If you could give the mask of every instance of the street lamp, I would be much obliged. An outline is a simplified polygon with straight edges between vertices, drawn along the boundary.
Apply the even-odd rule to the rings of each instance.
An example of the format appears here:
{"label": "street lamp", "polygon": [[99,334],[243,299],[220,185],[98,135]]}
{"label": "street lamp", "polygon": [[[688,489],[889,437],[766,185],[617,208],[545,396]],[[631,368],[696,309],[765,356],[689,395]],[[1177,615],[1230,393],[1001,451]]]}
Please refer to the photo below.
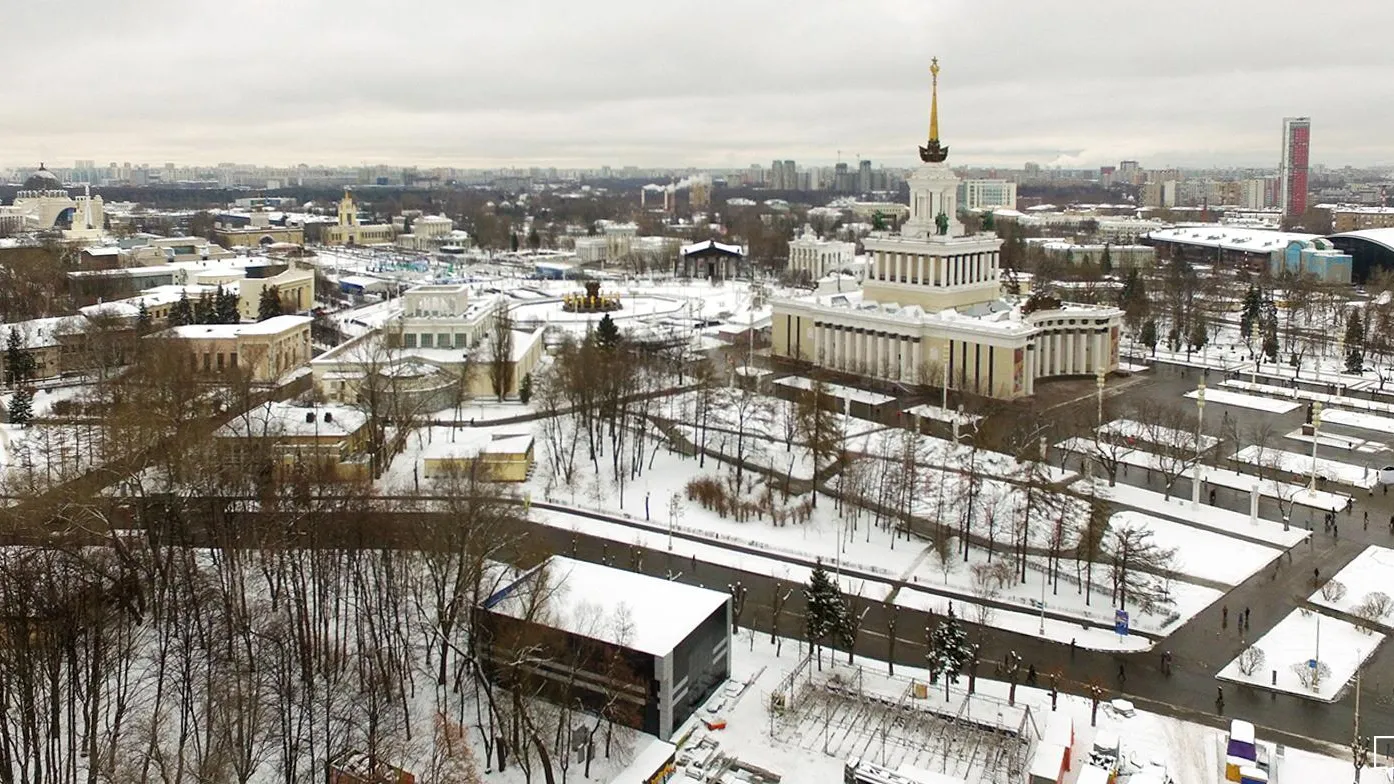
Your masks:
{"label": "street lamp", "polygon": [[1103,424],[1103,396],[1106,380],[1106,369],[1101,363],[1096,372],[1097,400],[1097,423],[1100,428]]}
{"label": "street lamp", "polygon": [[1192,508],[1197,509],[1199,505],[1201,482],[1201,438],[1206,387],[1203,375],[1196,389],[1197,423],[1195,442],[1195,453],[1192,488]]}
{"label": "street lamp", "polygon": [[1312,425],[1313,423],[1312,436],[1312,461],[1311,474],[1308,487],[1309,491],[1315,492],[1316,488],[1317,468],[1317,451],[1321,418],[1322,405],[1320,401],[1315,401],[1313,404]]}

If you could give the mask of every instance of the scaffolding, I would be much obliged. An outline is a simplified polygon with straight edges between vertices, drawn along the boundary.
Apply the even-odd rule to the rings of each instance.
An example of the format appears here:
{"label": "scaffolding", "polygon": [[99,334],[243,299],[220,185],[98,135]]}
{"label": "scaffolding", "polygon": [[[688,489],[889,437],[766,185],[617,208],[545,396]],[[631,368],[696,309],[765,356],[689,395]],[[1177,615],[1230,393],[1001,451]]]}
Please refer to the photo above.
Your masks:
{"label": "scaffolding", "polygon": [[785,709],[772,720],[772,734],[779,740],[841,759],[857,758],[891,769],[908,767],[939,772],[973,782],[1018,781],[1024,778],[1034,746],[1040,735],[1029,707],[980,694],[968,695],[965,683],[947,688],[918,680],[877,674],[866,676],[860,666],[834,666],[815,674],[804,661],[779,686],[794,693],[785,698]]}

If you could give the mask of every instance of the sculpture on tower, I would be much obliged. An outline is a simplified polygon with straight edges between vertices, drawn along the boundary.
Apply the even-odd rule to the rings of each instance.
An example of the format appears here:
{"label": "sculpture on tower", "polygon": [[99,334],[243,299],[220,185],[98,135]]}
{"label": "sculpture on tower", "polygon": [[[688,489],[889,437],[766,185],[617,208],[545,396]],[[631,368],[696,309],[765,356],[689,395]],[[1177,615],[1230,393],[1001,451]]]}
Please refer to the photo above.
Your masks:
{"label": "sculpture on tower", "polygon": [[937,98],[937,79],[940,69],[936,57],[932,59],[930,70],[932,77],[932,96],[928,145],[919,148],[920,157],[923,162],[930,163],[938,163],[946,160],[949,150],[948,146],[941,144],[938,131]]}
{"label": "sculpture on tower", "polygon": [[949,222],[948,217],[942,210],[935,218],[936,229],[939,236],[943,236],[947,235]]}

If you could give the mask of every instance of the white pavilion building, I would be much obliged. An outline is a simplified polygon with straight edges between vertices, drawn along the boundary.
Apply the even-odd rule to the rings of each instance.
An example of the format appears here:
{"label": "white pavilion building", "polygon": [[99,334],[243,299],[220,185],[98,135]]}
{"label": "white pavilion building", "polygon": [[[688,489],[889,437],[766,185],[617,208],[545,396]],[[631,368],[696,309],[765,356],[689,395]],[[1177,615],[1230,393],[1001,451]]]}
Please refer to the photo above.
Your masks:
{"label": "white pavilion building", "polygon": [[937,58],[931,67],[933,82],[929,141],[919,149],[922,164],[910,179],[910,216],[899,233],[873,233],[862,242],[871,257],[871,267],[861,291],[773,301],[772,345],[773,355],[835,371],[912,385],[941,386],[995,398],[1012,399],[1033,395],[1037,379],[1059,376],[1095,375],[1117,370],[1121,311],[1114,307],[1065,304],[1041,295],[1025,300],[1003,298],[999,255],[1002,242],[993,232],[967,234],[957,216],[958,178],[947,165],[948,147],[940,143],[937,128]]}

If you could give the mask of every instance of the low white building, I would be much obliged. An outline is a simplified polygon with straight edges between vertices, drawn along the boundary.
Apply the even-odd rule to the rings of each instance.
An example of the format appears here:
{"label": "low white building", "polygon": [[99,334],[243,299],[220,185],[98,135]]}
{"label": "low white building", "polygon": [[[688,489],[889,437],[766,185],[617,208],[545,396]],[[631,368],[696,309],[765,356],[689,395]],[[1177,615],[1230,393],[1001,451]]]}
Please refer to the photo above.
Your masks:
{"label": "low white building", "polygon": [[814,281],[851,267],[856,257],[856,243],[820,239],[806,226],[800,237],[790,242],[788,267],[790,272]]}

